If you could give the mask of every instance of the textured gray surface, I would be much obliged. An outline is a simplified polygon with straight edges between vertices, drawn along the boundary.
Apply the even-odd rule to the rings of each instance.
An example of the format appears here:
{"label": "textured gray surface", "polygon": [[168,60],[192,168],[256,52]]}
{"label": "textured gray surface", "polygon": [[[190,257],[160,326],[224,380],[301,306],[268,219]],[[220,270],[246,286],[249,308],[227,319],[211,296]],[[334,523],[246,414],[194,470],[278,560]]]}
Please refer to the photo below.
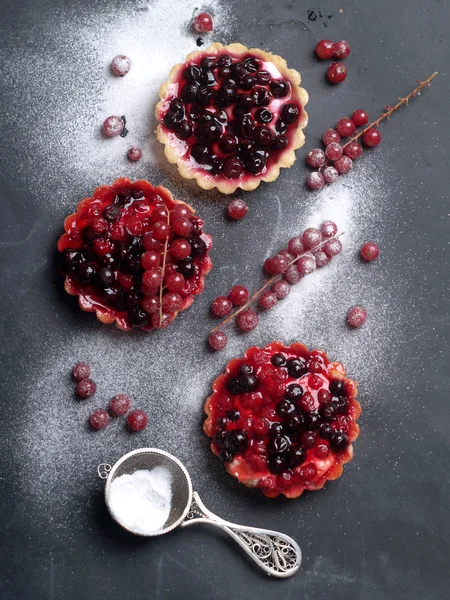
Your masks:
{"label": "textured gray surface", "polygon": [[[162,160],[159,169],[136,171],[190,199],[208,224],[215,241],[214,268],[201,299],[171,330],[152,337],[119,334],[94,322],[60,291],[61,284],[55,275],[54,247],[64,216],[101,181],[89,175],[83,177],[65,161],[48,168],[52,150],[32,143],[57,94],[67,95],[67,76],[75,77],[69,48],[51,23],[79,22],[105,10],[111,23],[122,2],[1,0],[2,69],[9,73],[0,91],[2,111],[0,263],[2,399],[0,494],[1,529],[0,556],[0,595],[3,600],[86,599],[131,600],[173,598],[212,599],[277,597],[340,600],[442,599],[448,596],[449,498],[448,235],[448,106],[449,6],[444,0],[358,1],[312,3],[258,0],[227,2],[233,23],[225,40],[272,49],[301,71],[310,96],[307,148],[316,146],[322,131],[352,110],[363,106],[373,116],[436,69],[440,72],[431,89],[383,127],[383,144],[375,153],[365,154],[350,181],[359,181],[360,196],[369,196],[376,177],[381,199],[365,205],[366,221],[359,219],[359,242],[376,237],[382,247],[382,261],[360,282],[361,300],[372,306],[372,321],[383,324],[384,339],[371,354],[371,325],[356,334],[339,330],[343,314],[332,317],[314,304],[306,324],[294,319],[288,337],[330,350],[334,358],[345,358],[351,375],[360,381],[363,413],[355,457],[340,480],[294,502],[268,500],[235,484],[210,453],[200,429],[202,403],[212,381],[228,359],[252,343],[263,344],[280,335],[271,315],[251,337],[236,336],[227,353],[211,356],[203,347],[211,322],[205,315],[211,299],[239,280],[255,286],[267,248],[282,247],[295,222],[301,225],[316,197],[302,189],[306,171],[301,150],[297,164],[276,181],[246,196],[252,209],[245,221],[234,226],[223,219],[224,200],[185,184]],[[227,540],[204,528],[187,529],[151,541],[128,536],[110,520],[95,469],[98,462],[111,462],[138,445],[159,446],[181,457],[208,508],[233,521],[285,531],[299,542],[305,555],[302,571],[289,581],[266,580]],[[99,438],[84,430],[81,422],[91,408],[75,406],[67,373],[77,358],[90,360],[106,397],[116,391],[130,391],[152,415],[151,427],[141,438],[131,437],[117,427]],[[323,37],[350,40],[349,80],[333,89],[324,80],[325,65],[314,61],[314,44]],[[40,88],[24,75],[21,61],[11,67],[9,59],[29,53],[43,74]],[[332,293],[338,298],[355,283],[343,272]],[[110,178],[133,173],[126,163],[117,166]],[[45,67],[48,56],[60,57],[51,73]],[[86,77],[97,67],[87,60]],[[345,354],[353,343],[358,356]],[[139,15],[140,1],[129,13]]]}

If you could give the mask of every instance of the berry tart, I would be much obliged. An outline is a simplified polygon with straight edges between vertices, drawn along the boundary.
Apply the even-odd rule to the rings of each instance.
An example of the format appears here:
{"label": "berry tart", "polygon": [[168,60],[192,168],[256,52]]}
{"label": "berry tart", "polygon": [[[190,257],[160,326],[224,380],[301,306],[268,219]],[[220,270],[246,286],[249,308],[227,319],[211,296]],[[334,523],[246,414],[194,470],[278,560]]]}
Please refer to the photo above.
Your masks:
{"label": "berry tart", "polygon": [[97,188],[92,197],[83,199],[78,205],[75,213],[68,216],[64,222],[65,233],[59,238],[58,244],[60,272],[65,276],[65,289],[69,294],[78,296],[80,306],[83,310],[96,313],[98,320],[107,324],[115,322],[118,328],[126,331],[137,328],[147,331],[166,327],[172,323],[178,313],[190,307],[198,294],[203,290],[205,277],[212,267],[209,251],[212,245],[212,238],[203,231],[203,222],[189,205],[173,198],[169,190],[161,186],[155,187],[145,180],[133,182],[121,177],[110,186],[106,185]]}
{"label": "berry tart", "polygon": [[255,189],[261,181],[272,182],[279,176],[281,166],[288,168],[295,162],[295,150],[303,146],[305,139],[303,129],[307,126],[308,116],[304,108],[308,101],[308,94],[300,85],[300,73],[287,67],[285,59],[258,49],[249,49],[237,43],[226,46],[216,43],[207,49],[189,54],[184,63],[175,65],[171,70],[168,81],[162,84],[159,93],[161,100],[156,106],[155,114],[159,124],[156,131],[158,140],[165,145],[165,153],[168,160],[178,165],[178,170],[184,178],[195,179],[200,187],[207,189],[217,188],[222,193],[229,194],[240,188],[247,191]]}
{"label": "berry tart", "polygon": [[304,345],[295,343],[288,347],[279,342],[274,342],[263,348],[253,347],[247,350],[244,357],[231,360],[223,373],[213,383],[213,392],[205,404],[206,420],[203,428],[211,440],[211,450],[222,459],[228,472],[248,487],[259,487],[266,496],[273,497],[282,494],[289,498],[296,498],[306,490],[312,491],[322,488],[327,480],[334,480],[341,476],[344,464],[350,461],[353,455],[352,443],[360,434],[356,421],[362,411],[356,399],[357,387],[355,382],[347,378],[344,366],[340,363],[329,361],[326,354],[319,350],[308,351]]}

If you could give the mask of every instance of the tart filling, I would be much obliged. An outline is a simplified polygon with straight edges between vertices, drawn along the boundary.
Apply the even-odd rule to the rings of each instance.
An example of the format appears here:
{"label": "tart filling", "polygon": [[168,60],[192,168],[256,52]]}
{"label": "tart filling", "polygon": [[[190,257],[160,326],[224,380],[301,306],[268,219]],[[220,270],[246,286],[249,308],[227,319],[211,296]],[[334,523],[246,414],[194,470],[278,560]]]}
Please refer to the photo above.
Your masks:
{"label": "tart filling", "polygon": [[345,368],[341,363],[331,362],[322,350],[308,351],[304,345],[297,343],[287,347],[277,341],[263,348],[253,347],[246,351],[244,357],[231,360],[223,373],[213,383],[213,392],[205,404],[206,418],[203,431],[211,438],[211,450],[222,459],[228,472],[248,487],[259,487],[266,496],[274,497],[280,494],[293,498],[300,496],[305,489],[312,491],[322,488],[326,481],[337,479],[343,473],[343,465],[353,458],[353,442],[360,434],[356,421],[362,411],[356,399],[357,387],[353,380],[346,378]]}
{"label": "tart filling", "polygon": [[75,213],[68,216],[64,222],[65,233],[58,239],[59,269],[65,276],[65,288],[68,293],[79,297],[79,305],[83,310],[95,313],[102,323],[115,323],[121,329],[127,331],[135,327],[147,331],[157,328],[164,328],[171,324],[178,313],[191,307],[195,296],[203,291],[205,275],[213,268],[208,254],[212,244],[212,238],[203,231],[203,222],[189,205],[173,198],[169,190],[161,186],[155,187],[145,180],[133,182],[121,177],[111,185],[97,188],[92,197],[83,199],[78,205]]}
{"label": "tart filling", "polygon": [[185,63],[174,66],[167,81],[160,88],[161,101],[157,104],[155,113],[158,120],[157,137],[165,146],[165,154],[170,162],[177,163],[180,174],[186,178],[194,178],[200,187],[207,189],[217,188],[224,193],[232,193],[238,188],[249,190],[255,189],[263,180],[269,182],[277,179],[281,167],[290,167],[295,160],[294,151],[304,145],[305,137],[303,131],[309,119],[304,108],[308,100],[308,94],[300,85],[301,78],[299,72],[288,68],[283,58],[257,49],[248,49],[240,44],[223,45],[216,42],[206,50],[194,52],[187,56]]}

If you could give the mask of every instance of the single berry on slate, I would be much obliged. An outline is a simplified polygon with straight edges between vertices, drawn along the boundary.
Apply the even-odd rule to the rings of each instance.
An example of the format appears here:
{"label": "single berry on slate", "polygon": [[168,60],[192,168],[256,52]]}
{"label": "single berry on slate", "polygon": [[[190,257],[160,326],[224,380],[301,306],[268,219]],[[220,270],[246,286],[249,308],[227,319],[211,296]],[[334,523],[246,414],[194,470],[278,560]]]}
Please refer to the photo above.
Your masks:
{"label": "single berry on slate", "polygon": [[382,138],[381,134],[379,130],[375,128],[371,128],[364,132],[363,136],[363,140],[365,144],[369,147],[375,147],[380,144]]}
{"label": "single berry on slate", "polygon": [[326,183],[334,183],[339,178],[339,174],[337,170],[332,166],[327,166],[323,171],[323,177]]}
{"label": "single berry on slate", "polygon": [[228,340],[225,333],[220,331],[215,332],[211,333],[208,339],[209,344],[213,349],[217,351],[222,350],[226,345]]}
{"label": "single berry on slate", "polygon": [[219,296],[213,300],[211,307],[211,311],[214,316],[220,318],[225,316],[230,313],[233,307],[232,302],[225,296]]}
{"label": "single berry on slate", "polygon": [[333,46],[333,54],[335,58],[339,59],[343,59],[347,57],[350,53],[350,47],[347,41],[341,40],[343,41],[336,42]]}
{"label": "single berry on slate", "polygon": [[241,330],[246,331],[250,331],[256,328],[258,324],[258,316],[253,310],[249,309],[242,312],[237,316],[236,321],[237,325]]}
{"label": "single berry on slate", "polygon": [[205,12],[202,12],[197,15],[194,20],[194,29],[199,33],[206,33],[212,31],[213,27],[213,20],[210,14]]}
{"label": "single berry on slate", "polygon": [[351,169],[353,164],[351,159],[347,156],[343,156],[338,159],[334,161],[334,165],[339,174],[347,174]]}
{"label": "single berry on slate", "polygon": [[84,379],[79,381],[76,387],[76,393],[79,398],[86,399],[91,397],[95,394],[96,388],[96,384],[90,379]]}
{"label": "single berry on slate", "polygon": [[333,222],[328,220],[323,222],[320,228],[323,237],[326,238],[330,238],[336,235],[338,230],[338,229],[337,225]]}
{"label": "single berry on slate", "polygon": [[318,168],[324,165],[326,161],[326,157],[324,151],[318,148],[315,148],[307,153],[306,157],[306,161],[311,167]]}
{"label": "single berry on slate", "polygon": [[339,133],[335,130],[330,128],[331,129],[327,129],[323,135],[323,143],[327,146],[331,143],[338,143],[341,141],[341,137]]}
{"label": "single berry on slate", "polygon": [[128,149],[127,155],[130,161],[136,161],[140,160],[142,156],[142,152],[141,148],[137,147],[132,147]]}
{"label": "single berry on slate", "polygon": [[329,59],[333,57],[334,53],[334,43],[330,40],[320,40],[316,46],[315,51],[318,57],[323,60]]}
{"label": "single berry on slate", "polygon": [[365,261],[370,262],[376,260],[379,254],[379,249],[378,245],[374,242],[366,242],[362,247],[360,251],[360,255]]}
{"label": "single berry on slate", "polygon": [[128,426],[132,431],[137,432],[141,431],[147,426],[148,422],[148,418],[145,412],[141,410],[135,410],[130,412],[126,420]]}
{"label": "single berry on slate", "polygon": [[228,295],[229,300],[231,301],[234,306],[241,306],[246,303],[249,297],[249,293],[247,288],[241,285],[237,285],[232,287]]}
{"label": "single berry on slate", "polygon": [[227,212],[229,217],[234,220],[240,220],[245,217],[248,211],[248,206],[244,200],[238,199],[234,199],[230,201],[227,207]]}
{"label": "single berry on slate", "polygon": [[305,248],[309,249],[321,243],[322,241],[322,235],[319,229],[311,227],[305,230],[302,236],[302,241]]}
{"label": "single berry on slate", "polygon": [[296,264],[298,271],[302,275],[306,275],[312,273],[316,268],[316,264],[314,256],[310,255],[306,255],[299,258]]}
{"label": "single berry on slate", "polygon": [[261,295],[259,298],[259,305],[262,309],[267,310],[268,310],[273,307],[277,304],[277,298],[276,294],[269,290],[265,290]]}
{"label": "single berry on slate", "polygon": [[122,416],[126,414],[130,410],[131,406],[131,400],[128,395],[124,394],[118,394],[113,397],[109,405],[109,409],[111,413],[115,416]]}
{"label": "single berry on slate", "polygon": [[80,362],[76,364],[73,368],[72,373],[75,380],[79,382],[80,381],[87,379],[89,379],[91,372],[90,366],[88,364]]}
{"label": "single berry on slate", "polygon": [[366,321],[367,317],[367,313],[365,309],[359,306],[354,307],[350,308],[347,314],[347,321],[350,326],[354,328],[358,328],[362,326]]}
{"label": "single berry on slate", "polygon": [[323,188],[325,181],[323,175],[320,173],[315,171],[311,173],[310,173],[307,178],[307,184],[310,189],[314,190],[318,190],[322,188]]}
{"label": "single berry on slate", "polygon": [[342,244],[340,240],[338,239],[330,239],[332,240],[328,240],[323,246],[323,249],[326,254],[331,257],[337,256],[342,250]]}
{"label": "single berry on slate", "polygon": [[107,137],[114,137],[119,135],[123,132],[124,128],[124,122],[122,118],[118,116],[111,116],[104,120],[103,127],[103,131]]}
{"label": "single berry on slate", "polygon": [[355,131],[356,127],[354,122],[349,118],[345,117],[340,120],[337,124],[336,129],[338,133],[339,133],[341,137],[350,137]]}
{"label": "single berry on slate", "polygon": [[272,285],[272,291],[276,296],[279,300],[284,299],[289,295],[290,291],[290,285],[287,280],[279,280]]}
{"label": "single berry on slate", "polygon": [[351,119],[357,127],[361,126],[366,125],[369,121],[368,113],[364,110],[362,109],[358,109],[353,112]]}
{"label": "single berry on slate", "polygon": [[346,79],[347,75],[347,70],[345,66],[340,63],[335,62],[330,65],[327,70],[327,76],[329,81],[335,84],[341,83]]}
{"label": "single berry on slate", "polygon": [[339,143],[333,142],[326,146],[325,153],[328,159],[335,161],[336,160],[340,158],[343,154],[343,149],[342,147]]}
{"label": "single berry on slate", "polygon": [[109,416],[106,410],[102,409],[97,409],[90,415],[89,420],[91,427],[96,430],[100,430],[105,428],[109,422]]}
{"label": "single berry on slate", "polygon": [[123,55],[118,55],[113,58],[111,65],[111,69],[115,75],[123,77],[125,75],[130,71],[131,65],[131,60],[127,56]]}
{"label": "single berry on slate", "polygon": [[347,144],[344,148],[344,155],[348,157],[353,160],[357,159],[358,158],[362,155],[362,147],[357,141],[353,141]]}

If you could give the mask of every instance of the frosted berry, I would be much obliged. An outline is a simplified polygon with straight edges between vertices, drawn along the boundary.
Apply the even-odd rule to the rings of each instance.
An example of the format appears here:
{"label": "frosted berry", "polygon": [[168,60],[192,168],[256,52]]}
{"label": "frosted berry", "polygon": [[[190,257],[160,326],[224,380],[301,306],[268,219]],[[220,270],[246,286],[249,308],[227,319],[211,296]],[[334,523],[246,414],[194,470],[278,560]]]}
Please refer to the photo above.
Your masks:
{"label": "frosted berry", "polygon": [[351,169],[353,164],[351,159],[347,156],[342,156],[342,157],[334,161],[334,165],[339,174],[344,174],[348,173]]}
{"label": "frosted berry", "polygon": [[240,220],[245,217],[248,211],[248,205],[243,200],[239,199],[234,199],[227,205],[227,212],[229,217],[234,220]]}
{"label": "frosted berry", "polygon": [[362,326],[366,321],[367,317],[367,313],[365,309],[359,306],[355,306],[350,309],[347,314],[347,321],[350,326],[354,328],[358,328]]}
{"label": "frosted berry", "polygon": [[133,431],[138,432],[143,430],[147,426],[148,422],[148,418],[145,412],[141,410],[134,410],[128,415],[127,420],[127,424],[129,428]]}
{"label": "frosted berry", "polygon": [[324,151],[318,148],[315,148],[307,153],[306,157],[306,161],[311,167],[318,168],[324,165],[326,161],[326,157]]}
{"label": "frosted berry", "polygon": [[104,121],[103,126],[103,131],[107,137],[113,137],[117,136],[121,134],[124,128],[124,122],[122,118],[118,116],[110,116]]}
{"label": "frosted berry", "polygon": [[336,128],[337,132],[342,136],[340,137],[349,137],[355,132],[356,128],[354,122],[350,119],[346,117],[344,118],[343,118],[337,123]]}
{"label": "frosted berry", "polygon": [[345,66],[340,63],[335,62],[330,65],[327,70],[327,76],[329,81],[336,84],[343,82],[347,76],[347,70]]}
{"label": "frosted berry", "polygon": [[336,224],[333,222],[328,220],[323,222],[320,229],[323,237],[326,238],[330,238],[336,235],[338,228]]}
{"label": "frosted berry", "polygon": [[225,316],[230,313],[233,307],[232,302],[225,296],[219,296],[212,302],[211,309],[212,314],[216,317],[220,318]]}
{"label": "frosted berry", "polygon": [[130,410],[131,406],[131,399],[125,394],[118,394],[113,397],[109,405],[109,409],[111,413],[115,416],[122,416],[126,414]]}
{"label": "frosted berry", "polygon": [[326,150],[325,151],[327,158],[334,161],[335,160],[339,159],[343,154],[343,149],[342,147],[339,143],[333,142],[326,146]]}
{"label": "frosted berry", "polygon": [[311,227],[305,230],[302,236],[302,240],[304,247],[308,249],[314,247],[322,242],[322,235],[320,231],[316,228]]}
{"label": "frosted berry", "polygon": [[336,256],[342,251],[342,244],[340,240],[338,239],[331,239],[333,240],[329,240],[323,245],[323,249],[326,254],[331,257]]}
{"label": "frosted berry", "polygon": [[320,173],[315,171],[311,173],[310,173],[307,178],[307,184],[310,189],[317,190],[323,188],[325,181],[323,175]]}
{"label": "frosted berry", "polygon": [[360,251],[361,256],[364,260],[368,262],[376,260],[379,254],[379,248],[376,243],[372,242],[366,242],[362,247]]}
{"label": "frosted berry", "polygon": [[244,331],[250,331],[256,328],[258,324],[258,316],[253,310],[249,309],[242,312],[237,316],[236,321],[238,327]]}
{"label": "frosted berry", "polygon": [[127,56],[123,55],[118,55],[113,58],[111,65],[111,69],[115,75],[123,77],[125,75],[130,71],[131,65],[131,60]]}
{"label": "frosted berry", "polygon": [[316,266],[320,268],[325,266],[329,263],[331,259],[329,255],[327,255],[323,249],[319,249],[313,252],[313,254],[316,262]]}
{"label": "frosted berry", "polygon": [[195,30],[199,33],[206,33],[212,31],[213,27],[213,21],[211,15],[205,12],[202,12],[197,15],[194,20],[194,26]]}
{"label": "frosted berry", "polygon": [[265,270],[270,274],[278,274],[282,273],[288,268],[289,262],[286,256],[280,253],[270,258],[265,261],[264,266]]}
{"label": "frosted berry", "polygon": [[88,364],[80,362],[76,364],[73,368],[72,373],[75,380],[79,382],[80,381],[87,379],[89,379],[91,371],[90,367]]}
{"label": "frosted berry", "polygon": [[362,126],[368,123],[369,119],[368,114],[365,110],[361,109],[358,109],[353,112],[351,119],[357,127]]}
{"label": "frosted berry", "polygon": [[95,394],[96,388],[96,384],[90,379],[84,379],[79,381],[76,387],[76,393],[79,398],[86,399],[91,397]]}
{"label": "frosted berry", "polygon": [[267,310],[273,307],[277,304],[277,297],[274,292],[273,292],[269,290],[265,290],[261,295],[259,298],[259,305],[262,309]]}
{"label": "frosted berry", "polygon": [[339,178],[339,174],[337,170],[332,166],[329,166],[324,169],[323,173],[324,180],[328,183],[334,183]]}
{"label": "frosted berry", "polygon": [[229,300],[231,301],[234,306],[241,306],[246,303],[249,297],[249,293],[246,287],[241,285],[237,285],[230,289],[228,296]]}
{"label": "frosted berry", "polygon": [[302,276],[299,272],[296,264],[293,264],[284,272],[283,276],[286,281],[290,284],[292,285],[299,282],[302,277]]}
{"label": "frosted berry", "polygon": [[369,147],[374,147],[380,144],[382,138],[381,134],[379,130],[375,128],[371,128],[364,132],[363,136],[363,140],[365,144]]}
{"label": "frosted berry", "polygon": [[329,59],[333,57],[334,51],[334,43],[330,40],[320,40],[316,46],[315,51],[318,57],[323,60]]}
{"label": "frosted berry", "polygon": [[312,255],[307,255],[299,258],[300,259],[296,262],[298,271],[302,275],[306,275],[311,273],[315,270],[316,266],[315,260]]}
{"label": "frosted berry", "polygon": [[130,147],[127,153],[128,158],[132,161],[136,161],[140,160],[142,156],[142,152],[141,148],[137,147]]}
{"label": "frosted berry", "polygon": [[350,53],[350,47],[347,41],[341,40],[343,41],[336,42],[333,46],[333,54],[335,58],[339,59],[343,59],[347,57]]}
{"label": "frosted berry", "polygon": [[[278,299],[283,299],[287,297],[289,295],[290,291],[290,286],[287,280],[279,280],[273,284],[272,289],[273,293],[275,294]],[[295,268],[295,265],[291,265],[294,266]]]}
{"label": "frosted berry", "polygon": [[304,252],[304,248],[303,244],[302,239],[300,236],[296,236],[292,238],[291,238],[288,243],[288,251],[295,256],[302,254]]}
{"label": "frosted berry", "polygon": [[211,333],[208,339],[209,344],[214,350],[218,351],[223,349],[226,345],[228,340],[226,334],[220,331],[215,332]]}
{"label": "frosted berry", "polygon": [[105,428],[109,422],[109,416],[106,410],[102,409],[96,409],[90,416],[89,421],[92,428],[96,430],[100,430]]}
{"label": "frosted berry", "polygon": [[341,137],[339,133],[335,130],[330,128],[331,129],[327,129],[323,135],[323,141],[326,146],[331,143],[338,143],[341,141]]}
{"label": "frosted berry", "polygon": [[356,141],[353,141],[347,144],[344,148],[344,155],[348,157],[353,160],[354,160],[360,157],[362,153],[362,148],[360,144]]}

